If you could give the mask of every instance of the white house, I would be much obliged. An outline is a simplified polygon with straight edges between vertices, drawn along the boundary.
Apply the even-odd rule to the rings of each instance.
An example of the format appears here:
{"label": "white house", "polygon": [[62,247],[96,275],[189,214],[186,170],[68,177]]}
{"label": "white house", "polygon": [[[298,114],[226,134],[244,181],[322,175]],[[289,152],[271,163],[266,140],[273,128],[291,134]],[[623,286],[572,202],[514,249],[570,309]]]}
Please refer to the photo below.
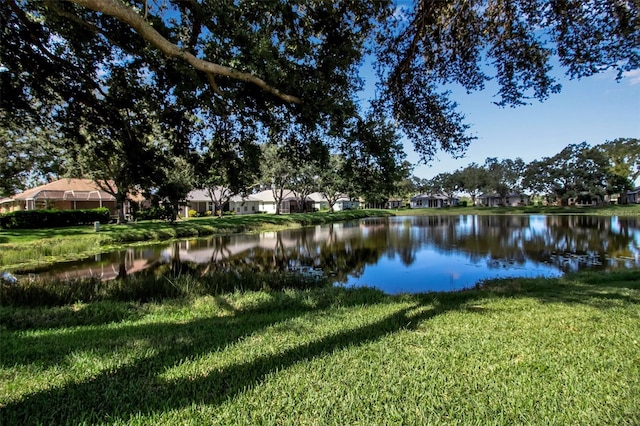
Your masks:
{"label": "white house", "polygon": [[[350,199],[345,193],[338,198],[336,202],[333,206],[333,211],[350,210],[357,209],[361,206],[359,201]],[[329,203],[323,194],[318,192],[313,192],[315,193],[310,194],[307,199],[311,201],[313,209],[320,210],[325,210],[330,208]]]}
{"label": "white house", "polygon": [[311,203],[312,210],[317,211],[326,210],[330,209],[327,201],[322,194],[318,192],[310,193],[307,198]]}
{"label": "white house", "polygon": [[634,189],[627,192],[627,202],[630,203],[640,203],[640,186]]}
{"label": "white house", "polygon": [[[253,214],[262,212],[276,214],[276,202],[271,189],[245,196],[239,195],[235,195],[230,198],[228,204],[223,207],[224,212],[228,210],[238,215],[243,214]],[[186,198],[188,203],[185,207],[185,216],[187,216],[189,210],[195,210],[196,212],[203,213],[207,211],[213,211],[214,207],[210,196],[207,189],[203,190],[194,190],[189,193]],[[283,192],[283,198],[280,204],[280,213],[284,214],[289,213],[301,212],[303,210],[299,200],[293,191],[286,189]],[[328,203],[322,194],[317,192],[309,195],[306,200],[305,211],[321,210],[325,210],[329,208]],[[345,195],[340,197],[334,205],[334,211],[353,209],[359,208],[359,202],[350,199]],[[220,189],[216,189],[216,197],[220,197],[219,193]]]}
{"label": "white house", "polygon": [[[188,218],[188,213],[191,209],[202,215],[208,211],[215,215],[215,209],[214,200],[220,201],[224,197],[228,197],[230,190],[223,187],[215,187],[213,190],[213,201],[208,189],[195,189],[189,192],[185,198],[186,204],[184,207],[184,216]],[[222,207],[223,212],[229,210],[229,206],[227,202]]]}
{"label": "white house", "polygon": [[[261,211],[265,211],[261,204],[264,202],[258,198],[254,195],[240,196],[242,195],[235,195],[230,198],[229,205],[229,210],[237,215],[246,214],[253,214],[258,213]],[[275,214],[275,207],[273,211]],[[275,202],[273,205],[275,206]]]}
{"label": "white house", "polygon": [[410,203],[410,208],[438,208],[456,206],[459,204],[459,198],[455,197],[450,200],[449,198],[444,195],[440,194],[420,194],[411,198]]}
{"label": "white house", "polygon": [[[476,204],[485,206],[490,207],[503,206],[503,198],[500,194],[494,193],[486,193],[481,195],[476,198]],[[514,206],[529,205],[529,196],[525,194],[521,193],[512,192],[507,195],[506,200],[506,206]]]}
{"label": "white house", "polygon": [[350,199],[345,195],[338,199],[336,203],[334,204],[333,209],[334,211],[349,210],[358,209],[359,207],[359,201]]}
{"label": "white house", "polygon": [[385,206],[388,209],[397,209],[402,207],[403,201],[402,199],[398,198],[392,198],[388,200]]}
{"label": "white house", "polygon": [[[234,196],[230,201],[230,210],[235,212],[235,214],[249,214],[262,212],[276,214],[276,202],[272,190],[268,189],[255,194],[248,195],[243,197],[239,196]],[[302,211],[299,200],[292,190],[284,189],[283,193],[283,197],[280,203],[280,214],[293,213]],[[306,211],[312,210],[311,203],[308,202]]]}

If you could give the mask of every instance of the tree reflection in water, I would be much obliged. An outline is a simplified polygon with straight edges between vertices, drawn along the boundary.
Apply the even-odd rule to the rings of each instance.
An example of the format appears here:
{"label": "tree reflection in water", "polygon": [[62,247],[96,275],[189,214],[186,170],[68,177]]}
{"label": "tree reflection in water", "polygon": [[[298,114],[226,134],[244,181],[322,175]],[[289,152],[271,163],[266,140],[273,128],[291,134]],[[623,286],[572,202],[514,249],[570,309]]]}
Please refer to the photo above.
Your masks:
{"label": "tree reflection in water", "polygon": [[[98,260],[90,260],[52,269],[49,273],[81,276],[84,272],[101,270],[104,277],[123,276],[146,269],[148,274],[193,273],[203,276],[215,272],[293,272],[329,276],[334,282],[352,285],[373,285],[389,292],[408,291],[451,290],[474,285],[478,280],[502,276],[526,276],[557,275],[564,272],[586,268],[602,269],[640,265],[640,224],[638,218],[583,216],[513,216],[503,215],[485,216],[462,215],[458,216],[413,216],[373,219],[249,235],[231,235],[176,242],[166,246],[140,247],[100,256]],[[110,275],[103,271],[110,269],[115,273]]]}

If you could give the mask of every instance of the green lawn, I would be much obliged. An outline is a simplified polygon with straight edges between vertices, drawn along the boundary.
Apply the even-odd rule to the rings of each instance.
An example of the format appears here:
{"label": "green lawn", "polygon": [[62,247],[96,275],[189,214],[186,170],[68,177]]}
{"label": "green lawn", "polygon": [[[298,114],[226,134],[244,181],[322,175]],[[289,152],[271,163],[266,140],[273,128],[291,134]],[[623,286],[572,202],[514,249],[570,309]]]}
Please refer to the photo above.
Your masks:
{"label": "green lawn", "polygon": [[456,293],[388,296],[371,289],[352,290],[327,287],[305,290],[214,293],[147,303],[105,300],[100,302],[29,308],[3,305],[0,309],[0,424],[48,424],[322,424],[530,424],[585,425],[640,424],[640,270],[611,273],[585,273],[557,279],[523,279],[494,281],[478,289]]}

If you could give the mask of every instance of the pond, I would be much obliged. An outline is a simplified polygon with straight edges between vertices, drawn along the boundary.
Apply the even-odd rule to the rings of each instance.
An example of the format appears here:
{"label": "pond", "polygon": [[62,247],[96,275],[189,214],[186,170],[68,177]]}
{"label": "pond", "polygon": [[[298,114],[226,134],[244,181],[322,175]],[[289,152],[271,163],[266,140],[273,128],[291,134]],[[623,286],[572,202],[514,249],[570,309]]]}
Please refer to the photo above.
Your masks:
{"label": "pond", "polygon": [[581,216],[489,216],[462,215],[458,216],[405,216],[370,219],[258,234],[222,236],[131,248],[118,252],[102,254],[82,261],[55,265],[43,275],[63,277],[100,276],[106,279],[162,268],[176,270],[186,265],[201,272],[250,270],[257,271],[292,271],[329,276],[337,285],[358,286],[373,286],[391,294],[404,292],[453,291],[471,287],[483,279],[502,277],[518,277],[559,276],[565,272],[588,268],[599,270],[640,266],[640,218]]}

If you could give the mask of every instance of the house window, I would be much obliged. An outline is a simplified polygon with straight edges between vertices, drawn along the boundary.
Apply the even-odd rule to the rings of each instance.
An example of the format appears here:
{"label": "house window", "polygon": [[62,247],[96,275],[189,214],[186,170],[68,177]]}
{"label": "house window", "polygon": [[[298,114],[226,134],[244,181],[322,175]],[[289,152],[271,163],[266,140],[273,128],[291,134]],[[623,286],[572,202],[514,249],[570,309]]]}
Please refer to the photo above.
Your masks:
{"label": "house window", "polygon": [[255,206],[254,205],[250,206],[252,207],[252,212],[255,212]]}
{"label": "house window", "polygon": [[244,206],[244,211],[246,212],[248,210],[247,206]]}

